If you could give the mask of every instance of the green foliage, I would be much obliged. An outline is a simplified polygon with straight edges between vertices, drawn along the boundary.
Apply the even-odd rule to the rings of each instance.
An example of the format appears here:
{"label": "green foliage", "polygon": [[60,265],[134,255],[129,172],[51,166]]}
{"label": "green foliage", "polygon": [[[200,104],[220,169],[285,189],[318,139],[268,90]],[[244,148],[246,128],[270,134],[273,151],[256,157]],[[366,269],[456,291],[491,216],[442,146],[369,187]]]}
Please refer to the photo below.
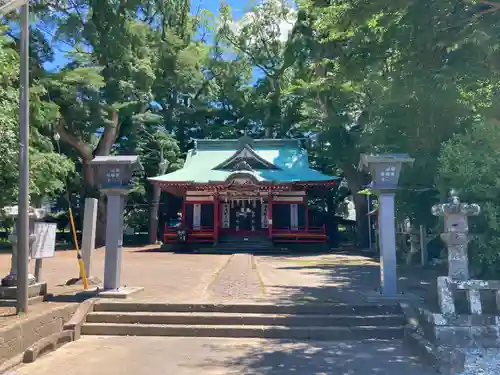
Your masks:
{"label": "green foliage", "polygon": [[[18,54],[8,46],[8,40],[0,34],[0,140],[0,189],[2,193],[0,197],[0,206],[12,205],[17,202],[19,174],[18,152],[19,138],[19,127],[18,58]],[[35,98],[34,110],[31,114],[32,122],[30,132],[30,189],[31,199],[34,204],[39,204],[41,199],[49,197],[64,190],[64,182],[68,175],[74,168],[73,163],[66,157],[55,153],[50,140],[40,132],[46,124],[48,108],[36,102],[37,96],[41,87],[33,86],[30,94]]]}
{"label": "green foliage", "polygon": [[[366,200],[357,193],[371,178],[357,169],[360,152],[406,152],[416,159],[414,167],[403,170],[397,216],[433,227],[437,221],[430,214],[430,207],[439,200],[438,190],[461,187],[464,198],[484,204],[485,214],[477,223],[477,232],[484,234],[474,244],[479,266],[497,264],[495,178],[497,174],[494,125],[500,118],[498,102],[500,67],[499,41],[500,21],[497,14],[477,15],[483,8],[477,3],[437,0],[408,2],[400,0],[299,1],[295,4],[266,0],[249,8],[244,17],[235,20],[230,7],[222,3],[218,16],[203,9],[194,13],[188,0],[37,0],[33,2],[36,25],[32,29],[31,146],[33,196],[37,199],[64,189],[63,180],[69,173],[72,202],[95,193],[89,162],[96,155],[139,154],[146,171],[136,178],[136,188],[129,201],[140,221],[145,222],[146,207],[153,193],[147,178],[159,174],[162,156],[169,161],[168,172],[179,168],[192,138],[234,138],[246,131],[254,137],[308,137],[311,165],[324,172],[345,177],[342,190],[310,194],[321,210],[330,212],[353,192],[360,236],[366,232]],[[15,200],[17,185],[17,55],[9,38],[0,39],[0,182],[3,204]],[[64,44],[68,63],[55,71],[47,71],[44,66]],[[54,153],[51,135],[56,130],[61,136],[62,157]],[[8,15],[12,25],[16,22],[16,15]]]}
{"label": "green foliage", "polygon": [[477,218],[471,218],[471,232],[477,236],[471,244],[472,255],[471,260],[476,270],[481,276],[497,274],[500,270],[500,198],[500,166],[498,162],[500,155],[500,130],[498,121],[488,121],[483,123],[479,123],[463,134],[455,136],[444,144],[439,160],[439,168],[438,181],[444,198],[448,195],[450,187],[458,190],[461,200],[468,203],[478,203],[481,207],[481,215]]}

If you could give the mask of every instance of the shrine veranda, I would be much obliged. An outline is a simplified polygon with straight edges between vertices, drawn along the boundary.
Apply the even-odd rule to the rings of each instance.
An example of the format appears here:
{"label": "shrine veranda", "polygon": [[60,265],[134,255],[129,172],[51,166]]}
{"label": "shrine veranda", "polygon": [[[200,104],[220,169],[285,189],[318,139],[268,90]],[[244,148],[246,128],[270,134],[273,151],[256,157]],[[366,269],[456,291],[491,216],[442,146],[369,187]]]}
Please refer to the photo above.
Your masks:
{"label": "shrine veranda", "polygon": [[[301,140],[285,139],[253,139],[246,136],[240,139],[222,140],[196,140],[192,149],[188,153],[183,168],[167,174],[149,179],[152,183],[160,186],[161,190],[183,198],[181,226],[187,233],[185,241],[192,244],[215,243],[225,237],[246,239],[251,236],[266,238],[274,242],[303,243],[326,243],[327,237],[325,225],[311,225],[307,193],[309,189],[329,189],[335,186],[340,178],[323,174],[310,168],[307,151],[303,148]],[[164,243],[178,242],[178,226],[170,226],[166,223],[164,234]]]}

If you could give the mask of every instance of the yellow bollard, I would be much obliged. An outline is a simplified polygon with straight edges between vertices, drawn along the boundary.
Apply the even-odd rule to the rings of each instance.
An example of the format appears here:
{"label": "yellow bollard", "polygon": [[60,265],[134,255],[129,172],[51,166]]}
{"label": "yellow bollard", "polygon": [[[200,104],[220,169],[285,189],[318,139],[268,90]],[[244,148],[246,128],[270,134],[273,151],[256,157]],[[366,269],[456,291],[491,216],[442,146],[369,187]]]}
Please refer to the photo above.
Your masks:
{"label": "yellow bollard", "polygon": [[68,206],[69,210],[69,216],[75,244],[77,253],[77,258],[79,266],[80,274],[85,291],[86,290],[88,289],[88,283],[87,276],[85,272],[84,264],[80,251],[78,243],[77,235],[71,206],[70,205]]}

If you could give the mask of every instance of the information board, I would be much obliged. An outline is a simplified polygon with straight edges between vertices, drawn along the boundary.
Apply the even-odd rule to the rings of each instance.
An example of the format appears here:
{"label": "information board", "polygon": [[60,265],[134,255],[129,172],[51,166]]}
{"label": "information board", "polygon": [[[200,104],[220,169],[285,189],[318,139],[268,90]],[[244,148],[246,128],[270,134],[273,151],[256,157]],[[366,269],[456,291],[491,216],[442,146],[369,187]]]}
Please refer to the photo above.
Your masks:
{"label": "information board", "polygon": [[54,257],[55,255],[55,248],[57,227],[57,223],[50,223],[36,222],[34,225],[34,232],[36,236],[35,241],[33,245],[32,256],[33,259],[40,259]]}

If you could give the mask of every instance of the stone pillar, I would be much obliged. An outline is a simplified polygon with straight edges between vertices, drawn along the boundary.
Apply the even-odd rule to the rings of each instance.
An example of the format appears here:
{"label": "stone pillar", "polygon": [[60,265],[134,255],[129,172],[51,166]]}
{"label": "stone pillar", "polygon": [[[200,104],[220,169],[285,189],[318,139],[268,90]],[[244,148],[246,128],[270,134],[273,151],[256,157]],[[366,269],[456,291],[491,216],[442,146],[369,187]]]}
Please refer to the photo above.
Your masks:
{"label": "stone pillar", "polygon": [[94,198],[85,198],[84,219],[83,225],[82,244],[82,256],[84,264],[85,272],[88,279],[90,279],[91,275],[91,261],[92,253],[95,249],[96,223],[97,218],[98,200]]}
{"label": "stone pillar", "polygon": [[104,271],[104,280],[103,285],[105,290],[116,290],[120,288],[121,267],[122,259],[123,235],[123,212],[125,200],[125,194],[121,194],[117,192],[108,192],[107,215],[106,240],[106,247]]}
{"label": "stone pillar", "polygon": [[379,207],[380,263],[380,273],[382,294],[385,296],[397,296],[397,270],[396,247],[395,214],[395,192],[381,191],[379,198]]}
{"label": "stone pillar", "polygon": [[459,198],[452,191],[448,202],[443,204],[439,204],[432,207],[432,214],[435,216],[440,216],[444,217],[444,231],[441,235],[442,240],[446,243],[448,250],[448,275],[451,279],[458,280],[469,280],[468,247],[469,238],[468,231],[468,216],[477,216],[480,212],[480,207],[476,204],[461,203]]}
{"label": "stone pillar", "polygon": [[133,174],[143,170],[137,155],[121,155],[119,156],[97,156],[92,160],[91,165],[93,165],[97,184],[101,192],[107,195],[107,200],[106,243],[104,271],[104,281],[103,283],[104,291],[99,293],[99,297],[120,298],[124,298],[131,294],[142,290],[144,288],[138,287],[120,287],[121,270],[123,243],[123,229],[124,219],[123,214],[125,201],[125,197],[133,190]]}

